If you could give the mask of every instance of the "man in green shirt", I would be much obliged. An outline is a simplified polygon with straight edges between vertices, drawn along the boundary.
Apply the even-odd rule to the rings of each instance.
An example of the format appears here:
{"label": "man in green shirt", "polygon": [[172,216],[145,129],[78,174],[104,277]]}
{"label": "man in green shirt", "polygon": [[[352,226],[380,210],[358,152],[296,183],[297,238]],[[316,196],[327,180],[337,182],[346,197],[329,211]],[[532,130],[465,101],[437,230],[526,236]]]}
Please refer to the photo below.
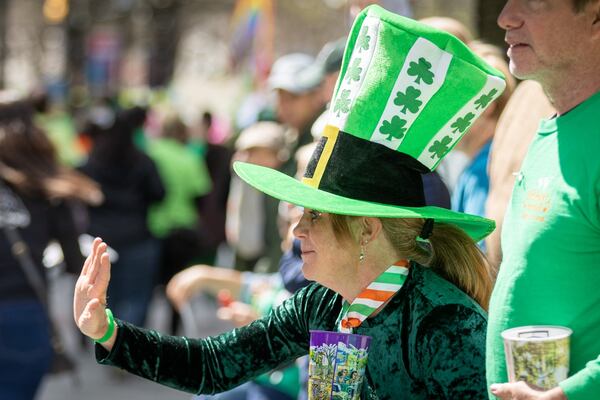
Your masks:
{"label": "man in green shirt", "polygon": [[[600,0],[508,0],[498,19],[499,25],[506,30],[511,72],[519,78],[536,80],[541,84],[558,114],[552,118],[542,121],[521,168],[516,174],[515,185],[505,220],[502,236],[503,260],[490,304],[486,357],[487,378],[491,393],[500,399],[551,399],[588,400],[600,398],[600,272],[600,164],[597,153],[600,143],[600,127],[598,121],[600,110]],[[507,384],[507,377],[501,333],[505,329],[526,325],[557,325],[572,328],[571,345],[570,376],[556,387],[547,391],[535,390],[523,382]]]}

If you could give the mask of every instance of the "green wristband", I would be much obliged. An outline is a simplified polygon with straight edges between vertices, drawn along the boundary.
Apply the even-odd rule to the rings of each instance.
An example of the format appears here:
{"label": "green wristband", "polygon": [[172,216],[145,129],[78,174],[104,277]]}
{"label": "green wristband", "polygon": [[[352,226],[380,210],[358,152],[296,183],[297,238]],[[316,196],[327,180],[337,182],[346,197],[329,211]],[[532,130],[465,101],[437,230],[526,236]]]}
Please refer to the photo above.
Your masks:
{"label": "green wristband", "polygon": [[115,321],[112,312],[109,308],[105,308],[105,312],[107,319],[108,324],[108,328],[106,332],[103,337],[100,338],[95,340],[95,342],[101,344],[107,342],[112,336],[114,332],[115,328]]}

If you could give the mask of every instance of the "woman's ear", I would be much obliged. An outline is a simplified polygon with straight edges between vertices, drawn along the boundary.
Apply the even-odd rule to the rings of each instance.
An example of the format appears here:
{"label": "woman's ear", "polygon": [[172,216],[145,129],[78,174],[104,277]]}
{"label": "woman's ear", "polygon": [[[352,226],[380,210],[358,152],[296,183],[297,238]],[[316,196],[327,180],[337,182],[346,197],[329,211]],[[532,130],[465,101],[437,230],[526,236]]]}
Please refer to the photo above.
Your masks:
{"label": "woman's ear", "polygon": [[366,243],[371,242],[379,237],[382,232],[382,223],[380,219],[376,217],[362,217],[361,220],[360,243]]}

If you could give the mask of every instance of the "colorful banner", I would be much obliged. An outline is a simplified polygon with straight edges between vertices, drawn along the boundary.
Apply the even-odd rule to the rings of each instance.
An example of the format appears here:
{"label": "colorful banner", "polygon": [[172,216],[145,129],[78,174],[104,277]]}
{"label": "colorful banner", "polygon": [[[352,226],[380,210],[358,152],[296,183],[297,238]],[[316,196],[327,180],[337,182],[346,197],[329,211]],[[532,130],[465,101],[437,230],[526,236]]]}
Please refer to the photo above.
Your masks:
{"label": "colorful banner", "polygon": [[267,79],[273,59],[275,23],[274,12],[274,5],[272,0],[238,0],[233,11],[231,22],[231,30],[230,50],[232,67],[236,69],[249,67],[258,83]]}

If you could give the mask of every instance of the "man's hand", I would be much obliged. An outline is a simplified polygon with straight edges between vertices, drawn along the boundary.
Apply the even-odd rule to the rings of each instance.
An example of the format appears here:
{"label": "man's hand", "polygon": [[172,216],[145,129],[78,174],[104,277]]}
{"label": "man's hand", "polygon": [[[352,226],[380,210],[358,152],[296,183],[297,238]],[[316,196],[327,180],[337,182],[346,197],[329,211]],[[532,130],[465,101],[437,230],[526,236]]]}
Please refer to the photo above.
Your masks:
{"label": "man's hand", "polygon": [[232,322],[235,326],[240,327],[247,325],[260,317],[256,311],[249,305],[238,301],[232,301],[228,306],[219,308],[217,311],[217,316],[219,319]]}
{"label": "man's hand", "polygon": [[504,400],[568,400],[561,388],[557,387],[547,391],[545,391],[535,388],[523,381],[520,381],[515,383],[493,384],[490,387],[491,392],[498,398]]}
{"label": "man's hand", "polygon": [[203,288],[204,283],[210,275],[212,267],[204,265],[197,265],[186,268],[174,275],[168,283],[166,289],[167,296],[174,306],[179,310],[193,297],[199,293]]}

